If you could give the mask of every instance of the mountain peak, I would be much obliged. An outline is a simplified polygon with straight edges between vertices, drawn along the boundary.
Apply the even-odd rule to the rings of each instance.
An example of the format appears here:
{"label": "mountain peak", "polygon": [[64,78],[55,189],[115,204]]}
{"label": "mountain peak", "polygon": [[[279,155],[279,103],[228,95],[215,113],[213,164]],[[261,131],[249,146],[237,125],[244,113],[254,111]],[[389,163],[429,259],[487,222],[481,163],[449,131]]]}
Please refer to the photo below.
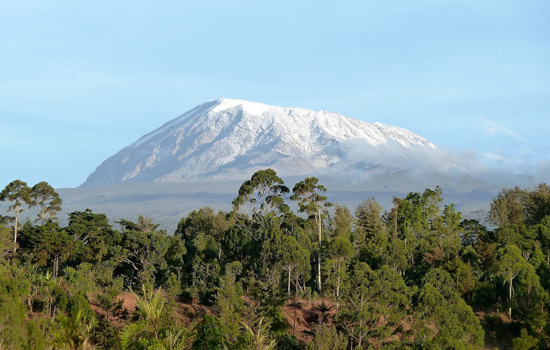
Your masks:
{"label": "mountain peak", "polygon": [[222,99],[215,100],[216,104],[211,111],[216,112],[235,108],[244,110],[251,114],[260,114],[260,115],[274,107],[265,104],[243,100],[236,99],[220,98]]}
{"label": "mountain peak", "polygon": [[103,185],[124,182],[180,182],[199,179],[246,178],[259,169],[271,167],[281,174],[308,175],[318,172],[340,174],[402,171],[409,168],[412,158],[421,166],[452,167],[451,161],[441,156],[443,152],[426,139],[405,129],[378,123],[371,124],[332,112],[295,108],[285,108],[237,99],[222,98],[204,103],[146,135],[103,162],[88,178],[83,186]]}

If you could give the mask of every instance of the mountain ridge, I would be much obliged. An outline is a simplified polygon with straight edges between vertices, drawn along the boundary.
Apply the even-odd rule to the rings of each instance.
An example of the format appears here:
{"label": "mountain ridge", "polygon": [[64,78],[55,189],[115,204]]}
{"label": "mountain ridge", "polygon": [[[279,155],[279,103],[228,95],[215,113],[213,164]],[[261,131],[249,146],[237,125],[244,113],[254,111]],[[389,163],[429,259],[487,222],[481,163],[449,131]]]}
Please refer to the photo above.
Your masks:
{"label": "mountain ridge", "polygon": [[99,186],[128,182],[178,182],[205,179],[247,178],[255,171],[271,166],[280,174],[306,175],[320,173],[336,176],[362,173],[364,175],[406,171],[415,168],[433,168],[434,172],[451,169],[465,172],[464,168],[430,141],[406,129],[377,122],[371,124],[357,119],[349,118],[334,112],[273,106],[256,102],[222,98],[201,104],[145,135],[107,159],[91,174],[82,186]]}

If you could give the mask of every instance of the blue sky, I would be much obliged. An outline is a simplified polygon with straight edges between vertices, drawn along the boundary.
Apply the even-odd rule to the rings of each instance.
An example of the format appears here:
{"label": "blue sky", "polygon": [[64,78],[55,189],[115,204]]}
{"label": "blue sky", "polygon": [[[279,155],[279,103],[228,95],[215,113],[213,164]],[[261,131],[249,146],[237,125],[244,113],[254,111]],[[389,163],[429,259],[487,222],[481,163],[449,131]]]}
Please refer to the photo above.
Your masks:
{"label": "blue sky", "polygon": [[91,1],[21,1],[5,1],[0,4],[0,146],[3,167],[0,173],[0,187],[17,178],[32,184],[44,180],[56,187],[78,187],[101,162],[144,134],[203,102],[223,97],[244,99],[282,106],[335,111],[350,117],[405,127],[454,152],[463,153],[494,166],[537,175],[541,180],[550,181],[550,40],[550,1],[353,1],[331,2],[309,1]]}

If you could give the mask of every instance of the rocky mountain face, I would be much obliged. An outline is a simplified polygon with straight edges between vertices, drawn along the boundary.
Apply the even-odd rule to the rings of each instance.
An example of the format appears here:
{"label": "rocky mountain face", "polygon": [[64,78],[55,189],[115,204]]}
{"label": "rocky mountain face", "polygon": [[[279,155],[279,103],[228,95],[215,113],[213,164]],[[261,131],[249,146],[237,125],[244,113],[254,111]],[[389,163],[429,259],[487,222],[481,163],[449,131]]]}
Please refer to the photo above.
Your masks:
{"label": "rocky mountain face", "polygon": [[378,123],[370,123],[346,117],[337,113],[296,108],[285,108],[240,100],[220,99],[202,104],[139,139],[103,162],[81,186],[101,186],[129,182],[183,182],[203,180],[247,179],[255,171],[269,167],[275,169],[279,175],[322,175],[342,178],[347,176],[352,177],[383,176],[407,172],[416,173],[464,173],[465,169],[452,157],[424,138],[405,129]]}

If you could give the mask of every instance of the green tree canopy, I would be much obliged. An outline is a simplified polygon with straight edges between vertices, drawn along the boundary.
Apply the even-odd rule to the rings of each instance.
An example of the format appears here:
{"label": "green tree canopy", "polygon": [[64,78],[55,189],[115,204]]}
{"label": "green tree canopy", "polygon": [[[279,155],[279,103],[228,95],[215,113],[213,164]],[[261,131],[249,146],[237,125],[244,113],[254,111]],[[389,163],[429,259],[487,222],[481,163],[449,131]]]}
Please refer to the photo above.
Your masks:
{"label": "green tree canopy", "polygon": [[14,225],[13,252],[15,253],[17,249],[17,242],[19,226],[19,215],[25,210],[24,205],[29,206],[31,203],[31,189],[28,187],[26,182],[19,180],[14,180],[5,187],[0,193],[0,201],[8,202],[9,206],[9,211],[14,212]]}
{"label": "green tree canopy", "polygon": [[299,211],[309,214],[310,218],[313,218],[318,230],[318,241],[317,264],[317,289],[320,293],[322,289],[322,280],[321,271],[322,261],[323,222],[324,214],[323,209],[332,206],[332,203],[327,202],[327,197],[323,195],[327,190],[323,185],[318,184],[319,180],[315,177],[310,177],[297,183],[294,187],[291,199],[298,202]]}
{"label": "green tree canopy", "polygon": [[48,219],[57,220],[57,214],[61,209],[62,200],[57,192],[46,182],[42,181],[33,186],[30,193],[31,201],[33,206],[38,206],[39,208],[38,221],[39,219],[43,226]]}
{"label": "green tree canopy", "polygon": [[284,181],[279,177],[273,169],[266,169],[258,171],[252,175],[251,179],[244,182],[241,186],[238,193],[238,197],[233,200],[233,205],[235,210],[244,210],[253,220],[260,221],[270,212],[280,214],[288,212],[288,207],[284,202],[284,196],[289,192],[289,188],[284,185]]}

